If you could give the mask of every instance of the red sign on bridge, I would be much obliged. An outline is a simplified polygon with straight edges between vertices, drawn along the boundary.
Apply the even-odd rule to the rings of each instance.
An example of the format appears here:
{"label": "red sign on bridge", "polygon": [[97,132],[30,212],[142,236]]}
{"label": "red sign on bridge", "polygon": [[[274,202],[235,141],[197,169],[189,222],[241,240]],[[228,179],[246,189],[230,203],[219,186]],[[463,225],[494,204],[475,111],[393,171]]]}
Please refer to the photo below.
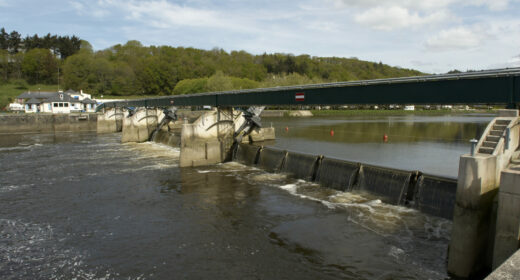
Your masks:
{"label": "red sign on bridge", "polygon": [[295,96],[295,101],[300,102],[305,100],[305,94],[302,92],[298,93],[296,93]]}

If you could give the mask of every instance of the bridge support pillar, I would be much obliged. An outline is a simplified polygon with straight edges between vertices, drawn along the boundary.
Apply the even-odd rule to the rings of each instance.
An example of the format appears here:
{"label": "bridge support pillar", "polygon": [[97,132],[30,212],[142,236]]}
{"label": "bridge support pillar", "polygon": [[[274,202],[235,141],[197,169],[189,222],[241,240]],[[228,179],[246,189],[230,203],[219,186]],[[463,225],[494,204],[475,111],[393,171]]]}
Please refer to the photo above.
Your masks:
{"label": "bridge support pillar", "polygon": [[[190,167],[209,165],[231,160],[231,150],[235,140],[234,137],[235,132],[246,122],[242,112],[233,110],[232,108],[219,108],[216,110],[207,112],[200,117],[194,122],[190,124],[183,124],[181,132],[181,140],[180,163],[180,167]],[[242,138],[242,141],[261,141],[274,139],[274,128],[264,130],[258,129],[246,137]]]}
{"label": "bridge support pillar", "polygon": [[122,131],[122,124],[123,120],[128,113],[121,108],[106,108],[102,114],[98,114],[97,125],[97,133],[113,133]]}
{"label": "bridge support pillar", "polygon": [[135,142],[139,143],[149,141],[150,136],[164,116],[163,111],[158,109],[142,108],[137,108],[131,116],[123,117],[121,143],[131,142]]}
{"label": "bridge support pillar", "polygon": [[458,277],[469,277],[478,273],[489,267],[490,259],[490,253],[492,249],[492,237],[491,232],[494,228],[492,221],[492,213],[493,199],[495,198],[498,188],[496,181],[496,157],[479,155],[474,156],[468,155],[464,155],[460,157],[459,168],[459,175],[457,187],[456,202],[454,208],[453,224],[448,259],[448,271]]}
{"label": "bridge support pillar", "polygon": [[[455,276],[464,278],[471,277],[490,270],[495,262],[493,255],[495,239],[495,234],[501,231],[501,226],[497,224],[497,219],[507,218],[513,214],[499,211],[507,206],[501,204],[504,199],[497,199],[497,194],[502,187],[500,184],[502,171],[508,167],[515,151],[519,145],[518,111],[503,110],[499,112],[499,116],[490,122],[477,145],[476,149],[477,153],[473,156],[468,154],[460,157],[456,200],[454,211],[452,233],[448,257],[448,271]],[[509,129],[510,134],[504,132]],[[505,138],[509,135],[509,140]]]}
{"label": "bridge support pillar", "polygon": [[498,267],[513,254],[519,249],[520,245],[520,163],[514,167],[507,169],[502,172],[500,184],[496,231],[494,243],[493,262],[493,270]]}

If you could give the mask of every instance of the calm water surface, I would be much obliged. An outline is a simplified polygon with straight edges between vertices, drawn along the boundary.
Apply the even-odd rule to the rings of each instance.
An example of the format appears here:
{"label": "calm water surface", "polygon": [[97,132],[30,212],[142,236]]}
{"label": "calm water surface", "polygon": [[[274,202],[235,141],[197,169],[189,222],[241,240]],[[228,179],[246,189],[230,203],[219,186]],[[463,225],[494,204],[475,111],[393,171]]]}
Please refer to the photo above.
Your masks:
{"label": "calm water surface", "polygon": [[[403,116],[377,117],[369,118],[365,117],[299,118],[266,118],[262,120],[265,126],[273,125],[276,129],[277,140],[269,145],[284,149],[339,158],[359,162],[408,170],[417,170],[431,174],[457,178],[459,156],[470,152],[470,139],[474,138],[478,139],[493,116],[489,115],[423,116]],[[383,137],[386,133],[388,141],[384,142]],[[329,134],[332,129],[335,135]]]}
{"label": "calm water surface", "polygon": [[[120,135],[70,134],[42,135],[0,135],[0,279],[327,279],[446,279],[445,258],[451,230],[451,221],[425,215],[407,208],[383,204],[379,199],[364,194],[338,192],[282,174],[269,174],[257,169],[233,163],[197,168],[178,168],[179,149],[153,143],[133,144],[120,144]],[[465,152],[468,138],[472,138],[486,120],[469,118],[446,137],[437,127],[433,132],[407,134],[423,127],[419,121],[394,121],[392,126],[400,129],[388,132],[391,141],[385,145],[379,142],[381,127],[390,126],[388,122],[376,120],[364,122],[328,119],[278,119],[274,125],[279,126],[279,139],[273,144],[283,148],[293,142],[293,149],[345,157],[362,153],[349,147],[380,147],[380,151],[400,145],[413,146],[419,143],[432,143],[428,149],[441,152],[444,148]],[[356,129],[364,126],[373,130],[374,138],[356,137]],[[334,139],[327,134],[331,126],[335,129]],[[386,151],[391,159],[400,153]],[[286,125],[291,125],[287,135],[282,134]]]}

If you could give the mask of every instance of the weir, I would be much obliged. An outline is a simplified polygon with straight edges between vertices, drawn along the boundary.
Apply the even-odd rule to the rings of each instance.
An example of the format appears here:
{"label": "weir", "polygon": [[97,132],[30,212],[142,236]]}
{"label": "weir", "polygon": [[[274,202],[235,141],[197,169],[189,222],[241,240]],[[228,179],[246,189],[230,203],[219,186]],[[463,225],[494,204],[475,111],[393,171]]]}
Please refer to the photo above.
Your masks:
{"label": "weir", "polygon": [[342,191],[357,191],[366,192],[381,197],[383,201],[391,204],[411,207],[431,215],[448,219],[452,218],[457,183],[455,179],[441,177],[424,174],[418,171],[406,171],[393,169],[326,157],[293,152],[267,147],[245,144],[239,144],[235,160],[244,164],[259,167],[269,172],[281,172],[288,173],[297,178],[319,183],[323,186]]}

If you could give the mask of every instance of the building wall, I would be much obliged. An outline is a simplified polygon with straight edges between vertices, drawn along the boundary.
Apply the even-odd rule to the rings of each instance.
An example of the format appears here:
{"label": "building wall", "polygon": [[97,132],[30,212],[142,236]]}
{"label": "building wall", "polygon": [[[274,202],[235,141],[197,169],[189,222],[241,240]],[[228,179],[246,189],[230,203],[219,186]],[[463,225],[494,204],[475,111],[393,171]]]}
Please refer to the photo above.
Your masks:
{"label": "building wall", "polygon": [[24,105],[25,107],[25,112],[28,113],[34,113],[38,112],[39,106],[40,105],[32,104],[26,104]]}
{"label": "building wall", "polygon": [[[70,103],[68,102],[52,102],[52,113],[70,113]],[[61,107],[60,105],[61,103]]]}

